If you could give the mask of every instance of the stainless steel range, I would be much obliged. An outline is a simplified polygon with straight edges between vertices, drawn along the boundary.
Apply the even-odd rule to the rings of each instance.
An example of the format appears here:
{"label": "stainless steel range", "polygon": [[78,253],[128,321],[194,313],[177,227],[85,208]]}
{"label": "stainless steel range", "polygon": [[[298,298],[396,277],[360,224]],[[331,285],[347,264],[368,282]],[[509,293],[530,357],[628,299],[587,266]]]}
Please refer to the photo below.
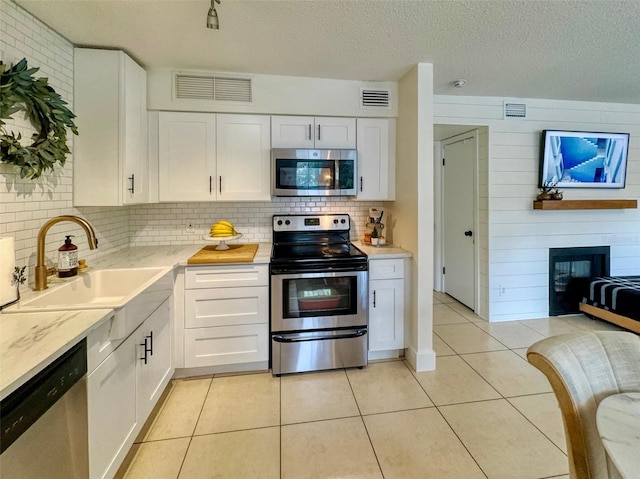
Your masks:
{"label": "stainless steel range", "polygon": [[277,215],[273,217],[273,245],[270,268],[271,278],[271,362],[274,375],[299,372],[350,367],[364,367],[367,363],[367,322],[368,266],[367,255],[350,243],[350,217],[346,214],[327,215]]}

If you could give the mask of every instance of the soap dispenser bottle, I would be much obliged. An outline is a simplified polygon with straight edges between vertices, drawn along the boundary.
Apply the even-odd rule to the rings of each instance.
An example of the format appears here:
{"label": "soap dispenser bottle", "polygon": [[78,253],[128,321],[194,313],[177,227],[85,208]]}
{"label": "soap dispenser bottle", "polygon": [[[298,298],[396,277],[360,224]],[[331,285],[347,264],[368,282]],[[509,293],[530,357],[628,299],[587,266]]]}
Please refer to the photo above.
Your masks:
{"label": "soap dispenser bottle", "polygon": [[58,250],[58,277],[62,278],[71,277],[77,275],[78,267],[78,247],[72,243],[71,240],[72,235],[67,235],[64,244]]}

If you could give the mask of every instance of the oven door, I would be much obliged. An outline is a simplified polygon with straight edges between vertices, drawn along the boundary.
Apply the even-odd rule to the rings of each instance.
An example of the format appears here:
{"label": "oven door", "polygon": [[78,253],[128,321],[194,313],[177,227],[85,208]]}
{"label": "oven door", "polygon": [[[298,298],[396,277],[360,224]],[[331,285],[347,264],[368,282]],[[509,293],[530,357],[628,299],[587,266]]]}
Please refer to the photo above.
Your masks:
{"label": "oven door", "polygon": [[367,271],[343,271],[339,272],[324,272],[281,274],[271,274],[271,332],[311,330],[360,326],[367,326],[366,304],[368,296]]}

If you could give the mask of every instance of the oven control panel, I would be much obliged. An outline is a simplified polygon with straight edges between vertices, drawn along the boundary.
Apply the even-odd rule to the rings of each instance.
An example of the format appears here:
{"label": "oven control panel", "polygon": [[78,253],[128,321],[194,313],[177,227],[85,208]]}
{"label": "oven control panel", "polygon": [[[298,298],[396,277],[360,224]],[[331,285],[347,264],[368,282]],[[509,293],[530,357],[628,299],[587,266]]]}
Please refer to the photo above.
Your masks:
{"label": "oven control panel", "polygon": [[350,218],[348,214],[331,214],[327,215],[273,215],[273,231],[277,232],[310,231],[344,231],[350,229]]}

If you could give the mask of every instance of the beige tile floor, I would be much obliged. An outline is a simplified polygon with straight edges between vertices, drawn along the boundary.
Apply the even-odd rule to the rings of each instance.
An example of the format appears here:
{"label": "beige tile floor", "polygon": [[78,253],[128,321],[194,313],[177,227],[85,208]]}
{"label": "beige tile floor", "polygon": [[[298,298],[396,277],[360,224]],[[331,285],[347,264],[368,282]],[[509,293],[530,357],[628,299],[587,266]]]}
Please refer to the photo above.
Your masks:
{"label": "beige tile floor", "polygon": [[525,361],[526,348],[535,341],[551,335],[583,329],[614,329],[612,325],[579,316],[496,323],[487,323],[446,295],[434,293],[434,348],[438,357],[436,371],[415,373],[401,360],[371,363],[366,368],[312,373],[274,378],[268,373],[221,375],[174,381],[162,406],[130,453],[130,460],[117,477],[130,479],[273,478],[291,479],[360,478],[514,479],[569,478],[562,422],[557,403],[546,379]]}

